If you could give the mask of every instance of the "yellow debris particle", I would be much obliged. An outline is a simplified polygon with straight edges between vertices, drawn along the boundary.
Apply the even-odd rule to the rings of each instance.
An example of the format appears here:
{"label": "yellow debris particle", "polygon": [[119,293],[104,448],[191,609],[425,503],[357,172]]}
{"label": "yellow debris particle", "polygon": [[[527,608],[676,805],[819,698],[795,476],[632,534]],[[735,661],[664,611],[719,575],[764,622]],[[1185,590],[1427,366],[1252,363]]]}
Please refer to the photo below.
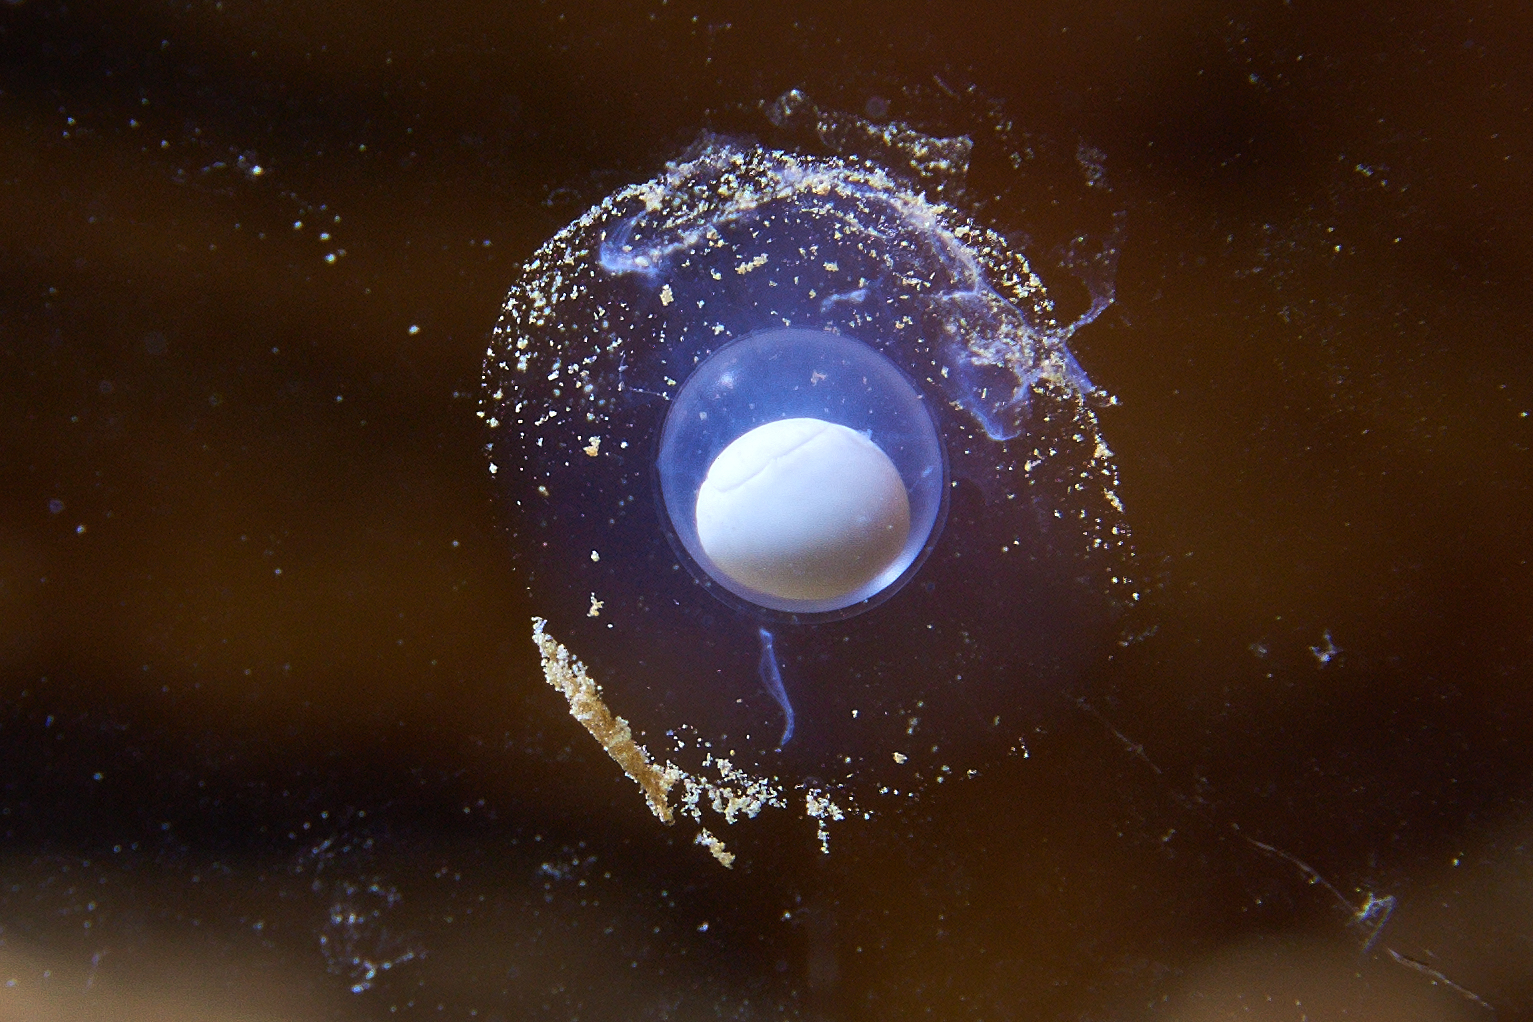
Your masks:
{"label": "yellow debris particle", "polygon": [[591,552],[590,558],[592,562],[600,562],[600,557],[599,552],[593,549]]}
{"label": "yellow debris particle", "polygon": [[[584,664],[572,656],[567,648],[546,633],[546,618],[533,617],[533,639],[539,650],[545,679],[568,700],[571,715],[582,724],[626,774],[640,786],[653,813],[665,824],[673,824],[674,817],[668,801],[668,793],[682,775],[680,769],[668,763],[663,768],[653,762],[645,748],[636,743],[626,720],[612,714],[601,697],[600,688],[589,675]],[[715,858],[721,853],[714,850]]]}
{"label": "yellow debris particle", "polygon": [[764,253],[762,253],[749,260],[743,262],[734,267],[737,274],[744,275],[752,271],[765,265],[768,260],[768,256]]}
{"label": "yellow debris particle", "polygon": [[827,821],[842,821],[845,817],[843,810],[824,793],[814,789],[806,791],[806,814],[817,821],[817,835],[823,855],[830,853]]}
{"label": "yellow debris particle", "polygon": [[899,752],[894,752],[892,755],[893,761],[897,764],[904,764],[907,760],[907,756]]}
{"label": "yellow debris particle", "polygon": [[731,868],[735,858],[734,854],[727,851],[724,843],[703,827],[695,838],[694,843],[706,847],[718,862],[726,868]]}
{"label": "yellow debris particle", "polygon": [[601,439],[601,436],[591,436],[588,443],[583,449],[585,454],[590,457],[598,457]]}
{"label": "yellow debris particle", "polygon": [[588,612],[588,617],[594,618],[599,616],[601,610],[604,606],[604,601],[600,600],[592,593],[590,599],[590,606]]}
{"label": "yellow debris particle", "polygon": [[674,300],[674,296],[670,284],[665,284],[661,290],[659,296],[662,306],[669,306]]}

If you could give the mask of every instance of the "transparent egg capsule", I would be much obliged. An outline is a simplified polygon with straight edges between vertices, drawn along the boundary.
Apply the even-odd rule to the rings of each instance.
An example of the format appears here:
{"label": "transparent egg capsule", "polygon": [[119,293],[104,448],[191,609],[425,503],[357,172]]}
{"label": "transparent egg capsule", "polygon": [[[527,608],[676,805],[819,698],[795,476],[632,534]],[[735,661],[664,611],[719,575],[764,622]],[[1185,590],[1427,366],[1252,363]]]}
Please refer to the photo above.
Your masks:
{"label": "transparent egg capsule", "polygon": [[[562,665],[577,660],[648,759],[694,770],[726,753],[730,767],[780,786],[813,783],[873,794],[982,765],[1015,744],[1015,729],[1100,649],[1118,609],[1131,602],[1130,546],[1110,451],[1099,430],[1088,381],[1065,342],[1111,300],[1096,287],[1090,312],[1060,324],[1041,282],[1003,237],[870,159],[790,152],[710,137],[654,179],[620,190],[581,216],[531,256],[510,293],[484,365],[491,470],[504,494],[510,544],[533,607],[548,678],[570,695]],[[963,170],[966,141],[911,137],[924,164]],[[644,785],[653,809],[664,776]]]}
{"label": "transparent egg capsule", "polygon": [[806,619],[851,616],[892,595],[914,571],[932,541],[942,516],[947,482],[945,451],[934,421],[918,388],[886,357],[864,343],[822,330],[784,328],[763,330],[723,346],[694,369],[671,402],[660,437],[656,470],[667,520],[680,551],[705,587],[719,586],[743,605]]}

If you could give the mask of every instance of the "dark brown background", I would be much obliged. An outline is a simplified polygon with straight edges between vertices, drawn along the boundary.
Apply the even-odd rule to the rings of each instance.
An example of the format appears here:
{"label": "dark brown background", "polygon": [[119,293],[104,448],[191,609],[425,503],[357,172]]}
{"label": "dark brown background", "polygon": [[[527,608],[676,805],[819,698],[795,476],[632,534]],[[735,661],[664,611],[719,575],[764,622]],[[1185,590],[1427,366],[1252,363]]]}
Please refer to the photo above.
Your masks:
{"label": "dark brown background", "polygon": [[[4,1018],[802,1018],[1086,1019],[1117,1018],[1513,1018],[1533,1016],[1530,591],[1530,17],[1516,4],[1043,4],[873,5],[170,3],[0,5],[0,971]],[[1134,642],[1093,669],[1093,711],[1047,706],[1030,757],[865,824],[842,825],[823,859],[795,824],[764,831],[729,874],[652,819],[539,677],[474,418],[481,355],[515,266],[542,240],[616,186],[648,176],[707,127],[748,125],[756,104],[795,86],[852,111],[940,81],[987,97],[1039,144],[1101,149],[1126,224],[1116,306],[1071,344],[1090,375],[1122,401],[1103,415],[1151,587]],[[1070,214],[1041,205],[1023,229],[1046,241],[1070,236]],[[1352,918],[1370,895],[1397,900],[1375,942]]]}

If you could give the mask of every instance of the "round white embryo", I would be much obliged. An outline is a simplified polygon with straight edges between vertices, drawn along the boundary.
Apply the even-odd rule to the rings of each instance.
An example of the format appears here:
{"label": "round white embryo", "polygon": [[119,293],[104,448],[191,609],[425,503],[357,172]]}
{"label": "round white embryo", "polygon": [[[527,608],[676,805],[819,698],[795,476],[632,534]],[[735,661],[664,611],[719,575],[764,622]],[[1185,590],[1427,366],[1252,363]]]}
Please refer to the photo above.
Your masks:
{"label": "round white embryo", "polygon": [[702,549],[720,570],[740,584],[782,599],[825,600],[851,595],[881,575],[902,552],[910,532],[910,504],[905,485],[888,455],[865,434],[839,424],[808,417],[783,419],[754,428],[731,442],[713,461],[696,497],[696,528]]}

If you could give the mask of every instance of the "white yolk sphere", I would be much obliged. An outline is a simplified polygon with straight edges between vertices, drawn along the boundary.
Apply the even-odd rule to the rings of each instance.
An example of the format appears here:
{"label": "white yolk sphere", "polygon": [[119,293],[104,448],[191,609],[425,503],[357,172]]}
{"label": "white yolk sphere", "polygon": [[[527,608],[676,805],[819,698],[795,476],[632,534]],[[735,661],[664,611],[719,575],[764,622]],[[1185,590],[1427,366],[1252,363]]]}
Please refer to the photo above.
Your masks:
{"label": "white yolk sphere", "polygon": [[734,440],[713,461],[697,495],[696,529],[703,551],[729,579],[781,599],[826,600],[850,595],[882,574],[902,552],[910,531],[910,500],[897,469],[883,450],[865,435],[845,426],[815,418],[789,418],[758,426]]}

